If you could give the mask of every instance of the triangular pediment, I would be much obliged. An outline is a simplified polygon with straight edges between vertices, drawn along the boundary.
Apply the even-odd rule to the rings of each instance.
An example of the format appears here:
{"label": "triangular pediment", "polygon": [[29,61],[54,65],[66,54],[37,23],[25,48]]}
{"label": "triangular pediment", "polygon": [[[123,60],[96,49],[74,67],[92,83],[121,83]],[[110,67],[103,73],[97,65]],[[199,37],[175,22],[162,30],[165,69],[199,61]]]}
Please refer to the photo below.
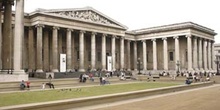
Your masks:
{"label": "triangular pediment", "polygon": [[112,26],[115,26],[120,27],[126,29],[128,28],[125,26],[124,26],[118,22],[110,18],[98,11],[90,7],[85,7],[87,8],[73,9],[67,9],[57,10],[59,9],[55,10],[42,10],[41,12],[54,15],[59,16],[66,17],[79,20],[90,22],[101,24]]}

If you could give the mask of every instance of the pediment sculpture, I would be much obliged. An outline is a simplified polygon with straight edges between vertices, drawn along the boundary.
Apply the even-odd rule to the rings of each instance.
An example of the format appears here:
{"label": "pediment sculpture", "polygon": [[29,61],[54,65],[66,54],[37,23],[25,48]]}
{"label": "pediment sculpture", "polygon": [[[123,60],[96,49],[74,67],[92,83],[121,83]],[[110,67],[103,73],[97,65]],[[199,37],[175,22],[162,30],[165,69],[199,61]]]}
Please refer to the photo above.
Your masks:
{"label": "pediment sculpture", "polygon": [[61,16],[65,16],[69,17],[83,20],[90,21],[94,22],[99,23],[110,25],[116,25],[116,24],[100,15],[90,10],[85,10],[87,11],[67,11],[53,12],[49,12],[54,14],[58,15],[57,14]]}

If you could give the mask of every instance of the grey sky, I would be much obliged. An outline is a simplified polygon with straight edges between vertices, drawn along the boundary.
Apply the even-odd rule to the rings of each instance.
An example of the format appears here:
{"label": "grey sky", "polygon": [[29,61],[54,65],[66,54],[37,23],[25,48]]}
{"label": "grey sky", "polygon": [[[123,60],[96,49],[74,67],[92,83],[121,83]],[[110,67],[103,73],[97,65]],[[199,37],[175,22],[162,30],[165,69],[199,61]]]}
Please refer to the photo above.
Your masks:
{"label": "grey sky", "polygon": [[[110,17],[115,20],[127,26],[131,30],[150,27],[170,24],[191,21],[212,29],[216,32],[220,34],[220,17],[219,13],[220,7],[217,0],[25,0],[25,12],[31,12],[38,8],[51,9],[75,8],[80,8],[90,6]],[[220,43],[220,36],[218,35],[215,37],[216,43]]]}

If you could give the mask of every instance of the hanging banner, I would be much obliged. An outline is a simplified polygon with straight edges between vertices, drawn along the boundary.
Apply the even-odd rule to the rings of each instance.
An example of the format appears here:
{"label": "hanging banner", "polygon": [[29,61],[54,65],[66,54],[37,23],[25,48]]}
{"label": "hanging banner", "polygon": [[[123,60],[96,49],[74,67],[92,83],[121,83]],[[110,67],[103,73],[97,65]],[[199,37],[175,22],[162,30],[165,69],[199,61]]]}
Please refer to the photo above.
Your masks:
{"label": "hanging banner", "polygon": [[60,54],[60,72],[66,72],[66,54]]}
{"label": "hanging banner", "polygon": [[112,71],[112,56],[107,56],[107,71]]}

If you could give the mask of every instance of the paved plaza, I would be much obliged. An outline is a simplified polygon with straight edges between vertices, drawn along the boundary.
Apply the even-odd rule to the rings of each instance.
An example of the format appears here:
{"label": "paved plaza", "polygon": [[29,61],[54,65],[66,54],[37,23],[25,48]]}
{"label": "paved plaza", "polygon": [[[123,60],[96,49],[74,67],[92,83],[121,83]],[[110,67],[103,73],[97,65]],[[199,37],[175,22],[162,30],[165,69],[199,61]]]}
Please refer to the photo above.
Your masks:
{"label": "paved plaza", "polygon": [[220,85],[215,84],[215,85],[207,87],[196,89],[178,92],[155,96],[140,98],[142,99],[126,100],[128,101],[117,102],[109,104],[105,104],[91,107],[83,108],[78,109],[81,110],[87,110],[91,109],[96,110],[219,110],[220,106],[219,102],[220,98],[219,96],[220,94]]}

